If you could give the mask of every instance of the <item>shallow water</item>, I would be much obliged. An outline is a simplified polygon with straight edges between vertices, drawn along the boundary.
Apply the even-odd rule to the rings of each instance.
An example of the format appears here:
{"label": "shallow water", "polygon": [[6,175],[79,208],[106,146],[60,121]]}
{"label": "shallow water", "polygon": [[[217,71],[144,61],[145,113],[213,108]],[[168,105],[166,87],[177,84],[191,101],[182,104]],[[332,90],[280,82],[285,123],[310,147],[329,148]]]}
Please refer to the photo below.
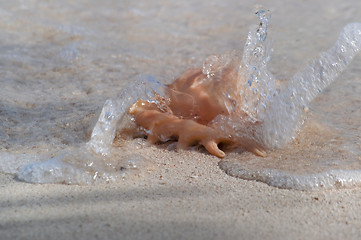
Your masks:
{"label": "shallow water", "polygon": [[[148,169],[152,164],[149,158],[139,152],[137,140],[126,142],[131,146],[100,157],[88,151],[87,143],[106,99],[117,99],[127,83],[134,82],[141,75],[150,75],[159,82],[168,83],[190,66],[200,66],[205,58],[211,54],[219,54],[234,49],[242,49],[250,26],[258,23],[254,13],[256,3],[242,3],[230,0],[169,3],[165,1],[108,1],[102,2],[72,1],[5,1],[1,2],[0,65],[1,88],[0,93],[0,171],[17,174],[19,178],[34,182],[87,183],[111,181],[137,175],[134,170]],[[274,186],[299,189],[313,189],[321,187],[347,187],[361,184],[361,148],[360,144],[361,132],[361,84],[361,59],[359,55],[339,78],[309,105],[305,126],[291,143],[280,149],[270,152],[268,158],[259,158],[247,153],[230,153],[219,166],[232,176],[262,181]],[[268,68],[278,80],[288,80],[311,59],[332,46],[343,26],[350,22],[360,21],[361,5],[358,1],[332,1],[325,7],[321,0],[308,3],[294,3],[286,6],[280,1],[266,1],[265,6],[273,13],[269,33],[273,41],[274,53]],[[26,165],[32,162],[41,162],[51,158],[49,163]],[[52,174],[57,168],[61,177]]]}

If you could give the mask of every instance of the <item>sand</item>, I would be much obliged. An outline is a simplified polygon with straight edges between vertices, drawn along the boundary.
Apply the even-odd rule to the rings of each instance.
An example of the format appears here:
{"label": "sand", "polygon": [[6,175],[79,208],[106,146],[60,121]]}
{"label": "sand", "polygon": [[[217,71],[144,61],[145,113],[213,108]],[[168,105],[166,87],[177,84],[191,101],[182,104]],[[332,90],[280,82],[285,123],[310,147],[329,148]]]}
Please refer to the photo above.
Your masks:
{"label": "sand", "polygon": [[[218,166],[220,160],[203,150],[180,151],[166,150],[164,146],[153,146],[142,149],[142,154],[150,156],[154,163],[150,170],[135,178],[108,184],[89,186],[50,184],[31,184],[19,181],[12,175],[0,173],[0,240],[15,239],[361,239],[361,188],[307,192],[279,189],[260,182],[244,180],[227,175]],[[138,74],[150,74],[168,80],[213,53],[223,53],[242,45],[250,25],[256,22],[252,10],[259,1],[236,1],[229,1],[229,7],[212,7],[211,1],[200,1],[197,8],[185,2],[157,1],[71,1],[3,1],[2,7],[19,18],[10,19],[2,12],[3,41],[16,49],[27,41],[32,40],[24,53],[30,52],[31,57],[19,62],[17,56],[5,55],[1,57],[2,62],[8,62],[8,57],[17,64],[9,64],[8,74],[15,68],[22,83],[24,78],[36,79],[26,84],[21,95],[16,91],[17,87],[12,78],[1,78],[4,98],[10,98],[10,106],[18,101],[16,107],[29,102],[43,103],[51,110],[59,101],[75,126],[64,129],[69,136],[66,141],[78,143],[84,140],[85,136],[73,137],[78,124],[84,127],[81,121],[87,113],[98,114],[104,101],[120,91],[127,81],[134,80]],[[272,19],[274,46],[275,51],[270,70],[277,73],[278,79],[288,79],[309,59],[331,46],[344,25],[353,21],[359,21],[360,1],[295,1],[285,4],[285,0],[261,1],[274,13]],[[80,63],[86,66],[85,72],[60,69],[64,72],[51,72],[58,61],[54,53],[64,53],[64,62],[72,62],[72,45],[67,49],[61,47],[78,39],[78,34],[84,38],[84,45],[79,45]],[[51,148],[52,142],[42,137],[48,134],[45,116],[38,128],[45,129],[43,135],[24,135],[15,131],[20,137],[14,140],[19,145],[45,142]],[[85,26],[90,32],[69,34],[64,39],[63,32],[56,29],[59,24]],[[348,78],[359,77],[360,58],[343,77]],[[55,111],[52,116],[63,129],[62,111]],[[38,126],[38,120],[25,118],[30,124],[27,129]],[[66,107],[73,101],[80,104],[78,108]],[[120,15],[123,5],[130,5],[129,10]],[[28,116],[38,116],[44,112],[40,110]],[[69,115],[74,111],[80,118]],[[327,99],[318,110],[329,103]],[[33,94],[33,88],[41,89]],[[88,42],[95,43],[90,49]],[[6,148],[11,142],[2,145]],[[240,162],[244,156],[239,154]],[[22,66],[31,66],[30,70]],[[191,15],[187,9],[192,9]]]}
{"label": "sand", "polygon": [[307,192],[278,189],[259,182],[243,180],[226,175],[218,166],[219,159],[208,154],[204,151],[199,152],[194,150],[177,152],[154,146],[142,149],[149,152],[149,156],[158,156],[155,165],[148,171],[135,178],[116,183],[91,186],[48,184],[30,184],[18,181],[12,175],[0,174],[0,239],[210,239],[361,239],[361,219],[358,215],[361,211],[361,189],[350,189]]}

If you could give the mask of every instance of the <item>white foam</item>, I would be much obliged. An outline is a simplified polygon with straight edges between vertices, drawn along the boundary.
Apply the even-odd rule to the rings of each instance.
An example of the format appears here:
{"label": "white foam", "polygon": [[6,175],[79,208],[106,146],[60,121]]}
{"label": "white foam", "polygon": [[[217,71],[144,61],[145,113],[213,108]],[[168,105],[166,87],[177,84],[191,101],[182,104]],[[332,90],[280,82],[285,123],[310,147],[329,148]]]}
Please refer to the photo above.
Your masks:
{"label": "white foam", "polygon": [[248,180],[253,180],[263,182],[271,186],[286,189],[292,189],[305,191],[325,189],[329,189],[348,188],[361,186],[361,170],[332,170],[315,174],[306,174],[302,175],[292,174],[276,169],[270,169],[252,170],[243,168],[241,162],[237,163],[225,161],[221,161],[219,165],[226,173],[232,176]]}
{"label": "white foam", "polygon": [[118,181],[136,176],[147,169],[151,163],[148,159],[138,154],[110,154],[109,156],[105,156],[88,151],[85,145],[81,147],[65,149],[59,152],[53,157],[42,161],[32,162],[29,161],[14,171],[8,171],[4,169],[5,172],[17,174],[18,179],[28,182],[35,183],[51,183],[74,184],[91,184],[106,183]]}
{"label": "white foam", "polygon": [[[301,114],[304,108],[318,95],[335,80],[340,73],[344,71],[361,48],[361,23],[350,23],[343,28],[334,46],[319,55],[318,59],[312,61],[303,69],[295,74],[286,86],[276,90],[273,76],[267,69],[267,63],[270,57],[267,35],[269,16],[266,11],[259,11],[260,24],[258,28],[250,31],[245,46],[243,60],[246,67],[246,79],[243,83],[245,90],[240,93],[242,99],[248,99],[239,107],[252,117],[254,122],[260,122],[259,126],[250,128],[241,121],[233,118],[224,117],[218,119],[219,124],[228,125],[231,130],[230,134],[235,135],[241,139],[245,136],[254,136],[254,139],[270,149],[280,148],[290,141],[295,135],[296,130],[300,127]],[[261,181],[276,187],[303,190],[310,190],[322,188],[334,188],[361,186],[361,169],[347,170],[342,170],[343,164],[337,165],[338,169],[330,168],[315,174],[309,174],[299,175],[279,170],[276,165],[274,169],[250,169],[242,165],[242,161],[226,161],[220,162],[220,167],[230,175],[246,179]],[[357,162],[357,158],[354,154],[348,153],[348,161]],[[309,159],[309,164],[313,164],[314,159]]]}
{"label": "white foam", "polygon": [[[167,20],[163,30],[151,33],[150,28],[159,29],[160,21],[153,22],[153,14],[139,16],[139,12],[147,12],[147,3],[137,12],[127,11],[120,15],[117,8],[111,9],[103,4],[94,3],[86,6],[93,12],[99,10],[108,12],[114,21],[101,17],[97,23],[89,21],[89,16],[80,14],[77,9],[82,9],[82,3],[63,3],[55,8],[53,3],[42,3],[43,13],[39,15],[35,5],[24,3],[26,11],[14,2],[8,1],[0,11],[2,48],[0,57],[2,80],[0,99],[1,125],[0,134],[0,171],[13,174],[26,181],[41,183],[84,183],[109,182],[137,171],[149,163],[146,157],[117,151],[112,146],[116,130],[126,123],[123,119],[130,105],[140,98],[151,99],[155,94],[164,95],[164,86],[151,77],[144,77],[136,81],[134,76],[140,73],[148,73],[165,76],[170,79],[189,65],[190,54],[196,59],[206,53],[212,52],[211,46],[215,41],[200,42],[205,50],[199,51],[199,44],[195,44],[199,31],[225,36],[229,33],[234,34],[234,26],[223,21],[227,17],[215,18],[213,23],[192,27],[184,25],[175,27]],[[245,129],[240,119],[221,117],[217,120],[222,131],[227,124],[233,135],[254,134],[255,139],[270,148],[282,146],[295,135],[302,109],[343,71],[360,48],[360,23],[346,25],[335,45],[309,64],[292,78],[287,86],[277,89],[274,78],[267,68],[272,50],[268,36],[269,12],[259,11],[258,16],[262,24],[251,30],[245,43],[243,55],[223,55],[218,58],[211,57],[204,64],[204,73],[212,80],[212,66],[225,66],[235,59],[243,62],[240,66],[247,80],[240,83],[246,91],[240,93],[245,100],[243,104],[230,102],[226,105],[231,113],[237,106],[249,114],[253,121],[263,121],[261,127]],[[286,186],[292,188],[308,188],[313,184],[299,184],[314,179],[328,186],[348,186],[359,183],[359,170],[332,170],[314,175],[292,175],[285,171],[248,169],[244,176],[255,175],[260,180],[276,186]],[[215,14],[219,11],[203,6],[204,12],[186,17],[195,22],[206,15]],[[360,152],[360,144],[345,146],[346,151],[352,151],[354,156]],[[160,20],[171,18],[177,10],[162,11]],[[134,27],[138,31],[130,31],[128,19],[139,21]],[[230,43],[222,39],[219,49],[227,49]],[[89,143],[85,143],[89,138],[88,129],[96,123]],[[100,105],[107,98],[97,123],[95,115],[100,112]],[[241,14],[234,18],[247,22],[249,17],[239,18]],[[72,24],[64,25],[63,19],[68,19]],[[123,30],[117,33],[113,31],[117,26]],[[222,12],[222,16],[228,16],[231,12]],[[359,139],[358,133],[350,141]],[[125,82],[134,82],[124,88]],[[135,37],[145,42],[133,41]],[[170,34],[174,37],[168,42]],[[284,40],[292,37],[285,35]],[[295,29],[300,24],[295,22]],[[249,10],[242,8],[243,13]]]}

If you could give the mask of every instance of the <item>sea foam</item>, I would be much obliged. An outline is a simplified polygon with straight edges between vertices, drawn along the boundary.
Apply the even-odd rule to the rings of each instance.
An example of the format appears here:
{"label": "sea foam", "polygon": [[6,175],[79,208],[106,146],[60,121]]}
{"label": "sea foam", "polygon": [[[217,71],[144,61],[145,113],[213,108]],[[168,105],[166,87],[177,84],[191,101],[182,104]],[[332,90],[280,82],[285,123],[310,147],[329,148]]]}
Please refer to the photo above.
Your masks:
{"label": "sea foam", "polygon": [[[286,85],[278,86],[276,79],[270,72],[267,67],[272,49],[269,42],[268,29],[270,15],[268,11],[261,10],[256,13],[260,20],[260,24],[249,32],[242,54],[237,54],[224,55],[220,58],[208,58],[204,65],[204,73],[209,75],[209,80],[212,80],[212,72],[208,68],[211,64],[226,64],[234,58],[238,59],[245,77],[240,83],[243,90],[238,93],[244,101],[230,104],[229,106],[247,113],[248,119],[240,119],[233,116],[229,117],[221,116],[215,119],[212,126],[223,131],[227,131],[236,138],[252,135],[253,139],[271,150],[268,158],[261,158],[244,154],[232,154],[220,162],[219,166],[227,173],[236,177],[261,181],[276,187],[308,190],[321,188],[346,187],[361,185],[361,167],[356,164],[358,160],[352,155],[347,155],[347,163],[352,169],[343,169],[342,163],[337,169],[329,168],[312,173],[285,171],[278,166],[286,165],[287,159],[272,166],[261,165],[267,160],[271,162],[284,154],[292,155],[292,145],[286,153],[281,150],[273,150],[285,146],[296,136],[296,132],[301,126],[301,116],[303,111],[317,95],[321,93],[347,66],[355,55],[360,50],[361,42],[361,23],[349,23],[341,32],[335,45],[320,55],[318,59],[311,61],[305,68],[294,75]],[[76,147],[69,147],[53,153],[33,155],[2,152],[0,158],[7,163],[0,166],[1,171],[16,174],[18,178],[28,182],[45,183],[90,184],[100,182],[111,182],[136,174],[138,170],[147,168],[151,161],[147,157],[123,152],[113,147],[113,142],[118,130],[129,124],[129,118],[126,118],[129,107],[140,98],[155,101],[155,95],[164,96],[166,87],[152,77],[141,77],[123,89],[117,98],[109,99],[105,103],[93,130],[89,141]],[[70,45],[59,56],[69,62],[75,61],[80,56],[76,45]],[[243,120],[261,123],[253,128],[245,128]],[[242,158],[247,158],[252,164],[248,165]],[[306,159],[307,164],[312,164],[313,159]],[[226,97],[228,92],[222,92]],[[356,149],[356,155],[361,149]],[[253,159],[258,163],[253,165]],[[298,154],[298,159],[303,158]],[[314,151],[322,151],[318,148]]]}

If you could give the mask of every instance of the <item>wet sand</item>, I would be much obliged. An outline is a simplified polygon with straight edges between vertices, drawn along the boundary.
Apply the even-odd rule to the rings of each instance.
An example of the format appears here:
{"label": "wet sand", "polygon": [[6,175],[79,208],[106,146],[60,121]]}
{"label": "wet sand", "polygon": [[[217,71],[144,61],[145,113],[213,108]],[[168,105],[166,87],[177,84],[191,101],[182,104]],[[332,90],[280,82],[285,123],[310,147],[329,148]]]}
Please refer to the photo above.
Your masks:
{"label": "wet sand", "polygon": [[361,219],[359,215],[361,211],[361,189],[353,189],[307,192],[278,189],[259,182],[243,180],[226,175],[218,166],[219,159],[204,152],[190,151],[175,152],[152,146],[145,149],[149,154],[158,156],[156,164],[149,171],[134,179],[112,184],[88,186],[49,184],[39,185],[19,182],[10,175],[0,174],[0,227],[1,239],[359,239],[361,235]]}
{"label": "wet sand", "polygon": [[[154,165],[140,177],[110,184],[89,186],[51,184],[30,184],[14,179],[13,175],[0,173],[0,239],[210,239],[361,239],[361,188],[307,192],[279,189],[260,182],[249,181],[229,176],[218,167],[219,159],[208,154],[204,150],[175,152],[166,150],[164,146],[151,146],[141,150],[145,156],[156,156]],[[43,103],[63,102],[63,107],[70,102],[84,102],[85,110],[81,112],[82,106],[65,111],[79,114],[82,120],[87,113],[98,114],[104,101],[119,92],[127,81],[134,80],[137,74],[150,74],[164,77],[167,81],[191,65],[200,63],[208,54],[221,53],[235,48],[243,43],[250,24],[254,23],[255,17],[250,13],[256,3],[231,2],[236,6],[205,8],[209,2],[202,3],[197,9],[194,14],[184,16],[187,12],[165,5],[161,15],[144,15],[135,8],[130,8],[126,14],[119,14],[119,8],[110,4],[105,9],[113,9],[112,18],[94,18],[93,13],[104,4],[87,2],[91,7],[84,15],[79,25],[94,26],[94,34],[82,33],[85,40],[92,40],[97,48],[91,51],[84,47],[84,57],[78,61],[94,72],[66,70],[60,74],[38,75],[44,67],[43,62],[69,42],[63,39],[63,33],[54,36],[61,43],[44,53],[44,46],[29,48],[32,54],[42,59],[39,64],[32,67],[30,73],[25,69],[22,74],[18,65],[11,65],[19,72],[19,80],[29,75],[35,79],[45,80],[33,87],[47,93],[49,97],[18,94],[13,79],[9,79],[10,90],[3,88],[2,94],[12,105],[14,101],[27,102]],[[287,6],[283,1],[265,2],[273,12],[273,33],[275,54],[271,63],[271,69],[279,79],[288,79],[309,59],[315,56],[334,42],[341,28],[348,22],[359,20],[359,1],[340,1],[334,0],[327,3],[320,1],[295,2]],[[21,44],[32,37],[35,29],[44,43],[53,39],[53,30],[47,36],[48,20],[38,21],[38,13],[21,18],[23,10],[14,13],[21,21],[16,18],[8,23],[9,32],[20,32],[14,38]],[[13,143],[4,141],[2,147],[6,148],[13,145],[31,147],[32,142],[49,144],[49,149],[59,147],[64,136],[54,140],[55,144],[45,138],[47,125],[40,123],[39,130],[45,128],[43,135],[25,135],[20,130]],[[78,17],[78,12],[86,7],[83,1],[74,11],[66,4],[63,17],[58,9],[66,2],[60,0],[58,5],[38,9],[54,18],[71,22]],[[69,117],[69,122],[76,122],[75,127],[61,129],[70,144],[86,141],[84,124],[76,117]],[[343,74],[344,79],[359,77],[359,57],[348,73]],[[30,20],[36,23],[23,33],[23,25]],[[329,108],[329,98],[316,111]],[[55,60],[49,62],[48,70],[57,65]],[[149,32],[150,19],[154,20],[153,31]],[[76,79],[89,81],[83,87]],[[50,116],[62,122],[57,112]],[[152,8],[156,13],[163,1]],[[41,115],[42,111],[36,109],[34,116]],[[124,28],[129,36],[123,39]],[[23,121],[32,122],[31,115]],[[65,86],[64,90],[55,92],[51,89],[61,89]],[[79,33],[71,33],[70,40]],[[141,9],[150,9],[146,3]],[[58,105],[49,104],[49,110]],[[140,42],[138,35],[147,40]],[[72,55],[66,60],[72,63]],[[159,32],[161,22],[164,30]],[[82,126],[79,134],[77,124]],[[63,50],[71,53],[72,48]],[[12,43],[12,38],[4,40]],[[216,15],[228,9],[224,14]]]}

